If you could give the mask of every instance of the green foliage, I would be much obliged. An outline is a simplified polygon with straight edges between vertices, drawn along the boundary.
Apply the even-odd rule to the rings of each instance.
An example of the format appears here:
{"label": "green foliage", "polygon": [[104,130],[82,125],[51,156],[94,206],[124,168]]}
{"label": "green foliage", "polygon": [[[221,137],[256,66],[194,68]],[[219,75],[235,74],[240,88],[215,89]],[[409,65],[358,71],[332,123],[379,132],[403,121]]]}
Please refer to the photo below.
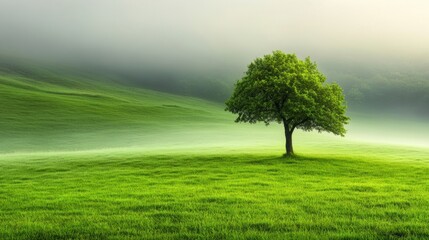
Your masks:
{"label": "green foliage", "polygon": [[325,131],[340,135],[344,135],[346,131],[343,125],[348,123],[349,118],[345,116],[346,107],[341,88],[335,83],[329,84],[325,83],[326,77],[318,71],[317,65],[308,58],[304,60],[299,59],[293,54],[286,54],[280,51],[275,51],[270,55],[266,55],[262,58],[258,58],[250,64],[244,77],[236,83],[235,90],[232,96],[226,103],[228,111],[238,114],[236,122],[247,122],[254,123],[260,121],[264,121],[267,125],[271,122],[282,122],[288,125],[288,130],[292,132],[296,128],[308,131],[312,130]]}

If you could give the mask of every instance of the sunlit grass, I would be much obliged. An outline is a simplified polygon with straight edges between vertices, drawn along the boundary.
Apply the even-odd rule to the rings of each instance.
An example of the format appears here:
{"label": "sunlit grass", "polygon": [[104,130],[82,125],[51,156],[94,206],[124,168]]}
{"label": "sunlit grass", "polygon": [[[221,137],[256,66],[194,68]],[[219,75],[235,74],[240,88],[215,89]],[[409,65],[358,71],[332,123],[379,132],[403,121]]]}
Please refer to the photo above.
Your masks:
{"label": "sunlit grass", "polygon": [[[270,239],[299,238],[358,238],[363,239],[386,238],[429,238],[427,223],[429,216],[429,166],[428,151],[423,149],[407,150],[403,148],[396,151],[386,148],[392,155],[385,157],[373,150],[378,146],[366,145],[355,145],[356,149],[347,154],[339,148],[339,154],[302,154],[295,158],[283,158],[269,150],[249,151],[249,153],[233,153],[226,148],[224,154],[207,149],[200,154],[194,151],[146,153],[137,150],[126,152],[99,152],[26,155],[10,155],[0,161],[1,196],[0,201],[0,238],[43,239],[95,238],[132,239],[151,238],[166,239],[199,238],[203,239],[242,238]],[[355,152],[366,152],[368,156],[356,156]]]}

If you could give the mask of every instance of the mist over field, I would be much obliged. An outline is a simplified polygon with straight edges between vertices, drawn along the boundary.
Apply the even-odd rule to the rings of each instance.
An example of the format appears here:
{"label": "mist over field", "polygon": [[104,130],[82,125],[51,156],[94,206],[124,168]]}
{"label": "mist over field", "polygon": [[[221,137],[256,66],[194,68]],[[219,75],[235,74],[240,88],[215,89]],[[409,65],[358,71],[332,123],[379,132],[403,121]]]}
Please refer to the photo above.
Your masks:
{"label": "mist over field", "polygon": [[77,66],[83,68],[119,74],[123,81],[158,90],[201,97],[222,102],[229,96],[235,81],[241,77],[250,61],[274,50],[296,53],[300,57],[310,56],[327,76],[329,81],[339,82],[345,89],[346,96],[353,109],[366,108],[401,110],[408,114],[428,116],[429,54],[429,31],[427,27],[429,3],[417,0],[411,1],[362,1],[356,2],[335,0],[321,1],[225,1],[203,2],[194,0],[182,1],[165,0],[161,1],[65,0],[61,1],[45,0],[31,1],[13,0],[0,0],[0,53],[6,58],[11,56],[36,61]]}

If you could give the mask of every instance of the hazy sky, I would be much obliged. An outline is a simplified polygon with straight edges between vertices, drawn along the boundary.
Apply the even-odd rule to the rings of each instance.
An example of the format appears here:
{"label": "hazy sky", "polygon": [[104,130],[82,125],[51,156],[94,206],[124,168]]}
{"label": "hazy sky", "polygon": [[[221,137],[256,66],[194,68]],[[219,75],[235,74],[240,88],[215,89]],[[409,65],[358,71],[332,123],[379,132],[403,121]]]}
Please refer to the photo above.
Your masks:
{"label": "hazy sky", "polygon": [[420,62],[429,58],[429,1],[421,0],[361,0],[357,1],[339,0],[298,0],[294,1],[280,0],[142,0],[0,0],[0,50],[2,55],[17,55],[25,57],[64,59],[79,58],[111,64],[130,65],[145,65],[169,69],[192,68],[219,70],[225,66],[244,67],[254,58],[278,49],[288,52],[294,52],[303,57],[309,55],[317,61],[352,61],[359,60]]}

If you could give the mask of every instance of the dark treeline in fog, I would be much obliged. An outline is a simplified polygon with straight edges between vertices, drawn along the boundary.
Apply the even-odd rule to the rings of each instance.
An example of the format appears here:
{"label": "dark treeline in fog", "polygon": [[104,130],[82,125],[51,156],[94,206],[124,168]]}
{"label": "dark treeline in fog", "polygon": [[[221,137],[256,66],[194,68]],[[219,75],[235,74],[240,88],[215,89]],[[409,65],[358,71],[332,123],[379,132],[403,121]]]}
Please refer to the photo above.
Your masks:
{"label": "dark treeline in fog", "polygon": [[343,86],[350,109],[356,111],[372,111],[396,113],[400,115],[404,114],[429,117],[429,72],[399,71],[381,71],[373,74],[357,73],[330,73],[331,80],[338,82]]}

